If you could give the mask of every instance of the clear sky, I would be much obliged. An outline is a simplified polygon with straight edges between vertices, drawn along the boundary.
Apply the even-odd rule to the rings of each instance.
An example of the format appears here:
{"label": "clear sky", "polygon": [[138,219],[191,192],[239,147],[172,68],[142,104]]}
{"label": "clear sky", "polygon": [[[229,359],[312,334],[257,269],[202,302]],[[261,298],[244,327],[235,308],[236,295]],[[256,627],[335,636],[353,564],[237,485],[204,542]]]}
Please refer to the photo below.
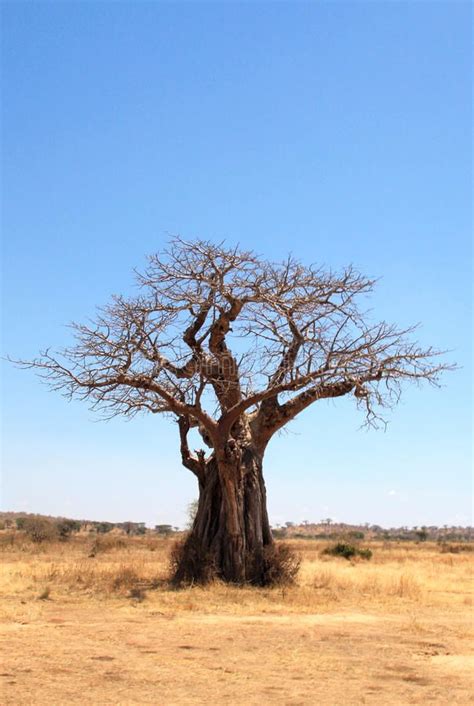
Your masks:
{"label": "clear sky", "polygon": [[[362,420],[349,400],[317,403],[269,448],[265,466],[271,522],[333,519],[386,525],[471,524],[471,335],[471,113],[470,100],[471,4],[453,0],[446,2],[179,3],[2,2],[3,64],[3,348],[12,356],[29,358],[45,347],[70,343],[69,320],[86,320],[112,293],[133,291],[132,267],[142,267],[145,255],[163,247],[169,234],[237,242],[275,260],[291,251],[305,261],[336,267],[352,262],[365,274],[382,277],[372,303],[377,316],[403,325],[421,321],[420,342],[454,350],[448,357],[464,367],[445,376],[444,389],[408,388],[385,433],[359,431]],[[69,403],[43,386],[34,374],[3,365],[3,508],[97,519],[183,524],[187,504],[198,494],[192,475],[180,466],[176,427],[170,420],[144,417],[102,423],[80,402]]]}

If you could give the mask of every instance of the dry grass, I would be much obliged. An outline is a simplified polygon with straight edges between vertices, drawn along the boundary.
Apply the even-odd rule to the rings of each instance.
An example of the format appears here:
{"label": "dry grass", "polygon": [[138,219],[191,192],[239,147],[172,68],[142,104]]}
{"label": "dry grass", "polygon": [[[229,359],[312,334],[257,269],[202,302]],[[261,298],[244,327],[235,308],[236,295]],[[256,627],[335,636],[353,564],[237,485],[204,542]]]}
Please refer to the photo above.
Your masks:
{"label": "dry grass", "polygon": [[371,544],[372,561],[351,561],[321,555],[324,542],[296,540],[292,543],[303,559],[297,585],[272,589],[240,588],[217,583],[204,588],[173,590],[168,585],[170,539],[77,536],[65,543],[35,545],[20,534],[0,533],[2,618],[6,658],[1,676],[7,704],[169,704],[203,704],[212,701],[221,704],[410,704],[468,704],[471,685],[469,669],[469,642],[472,614],[473,553],[443,552],[434,544]]}

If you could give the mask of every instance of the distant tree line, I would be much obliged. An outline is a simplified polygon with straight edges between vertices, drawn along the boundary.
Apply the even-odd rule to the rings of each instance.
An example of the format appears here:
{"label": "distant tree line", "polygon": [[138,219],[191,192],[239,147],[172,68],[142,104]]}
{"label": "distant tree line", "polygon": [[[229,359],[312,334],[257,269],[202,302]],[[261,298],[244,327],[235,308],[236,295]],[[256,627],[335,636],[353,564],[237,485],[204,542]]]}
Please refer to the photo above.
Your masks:
{"label": "distant tree line", "polygon": [[24,532],[33,541],[37,543],[54,540],[67,541],[74,533],[86,533],[107,534],[113,531],[122,533],[128,536],[142,536],[148,533],[154,533],[164,536],[168,536],[179,531],[179,527],[166,524],[155,525],[154,530],[147,529],[145,522],[133,522],[129,521],[123,522],[89,521],[50,517],[41,515],[4,513],[0,518],[0,530],[16,530]]}
{"label": "distant tree line", "polygon": [[385,541],[415,541],[419,542],[432,541],[474,541],[474,527],[469,527],[443,525],[442,527],[436,526],[417,526],[409,527],[405,526],[387,529],[377,525],[350,525],[343,523],[337,523],[329,518],[315,524],[304,520],[300,525],[290,521],[272,528],[273,536],[278,539],[286,538],[324,540],[336,540],[342,537],[354,540],[373,539]]}
{"label": "distant tree line", "polygon": [[[274,539],[291,539],[338,540],[342,538],[349,540],[409,541],[466,542],[474,541],[474,528],[457,526],[423,526],[385,528],[367,523],[363,525],[351,525],[337,522],[327,518],[318,523],[311,523],[305,520],[300,524],[288,521],[271,529]],[[75,533],[92,533],[101,535],[113,532],[133,536],[141,536],[151,534],[167,537],[180,531],[179,527],[168,524],[156,524],[153,529],[147,528],[145,522],[116,522],[79,520],[22,513],[0,513],[0,530],[16,530],[25,532],[35,543],[54,539],[66,542]],[[197,503],[193,501],[188,508],[187,531],[192,527]]]}

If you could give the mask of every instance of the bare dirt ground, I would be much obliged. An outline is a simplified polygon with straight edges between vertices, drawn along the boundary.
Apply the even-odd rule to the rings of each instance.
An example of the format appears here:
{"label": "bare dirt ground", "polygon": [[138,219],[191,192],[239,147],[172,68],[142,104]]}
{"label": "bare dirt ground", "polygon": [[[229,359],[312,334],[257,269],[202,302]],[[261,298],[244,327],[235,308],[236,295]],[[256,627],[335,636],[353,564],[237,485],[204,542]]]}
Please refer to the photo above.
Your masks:
{"label": "bare dirt ground", "polygon": [[316,542],[294,542],[304,559],[298,585],[287,589],[233,588],[217,584],[210,587],[172,591],[159,580],[166,573],[166,541],[132,540],[104,546],[91,558],[88,539],[72,543],[37,548],[21,542],[3,548],[0,691],[1,701],[9,705],[61,706],[68,704],[106,705],[271,704],[290,706],[373,704],[377,706],[411,704],[468,704],[473,702],[472,601],[472,554],[441,554],[437,546],[375,546],[372,562],[353,562],[320,556],[322,545]]}

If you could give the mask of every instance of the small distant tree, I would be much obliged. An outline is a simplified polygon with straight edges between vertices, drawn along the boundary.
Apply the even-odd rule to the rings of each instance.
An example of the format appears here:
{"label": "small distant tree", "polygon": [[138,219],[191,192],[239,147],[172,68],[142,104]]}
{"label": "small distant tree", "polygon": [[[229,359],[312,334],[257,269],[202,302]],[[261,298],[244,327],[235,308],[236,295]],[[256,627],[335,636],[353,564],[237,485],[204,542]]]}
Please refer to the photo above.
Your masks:
{"label": "small distant tree", "polygon": [[160,535],[167,536],[173,533],[173,528],[171,525],[167,524],[161,524],[159,525],[155,525],[155,532]]}
{"label": "small distant tree", "polygon": [[95,525],[96,532],[100,534],[105,534],[109,532],[114,528],[114,524],[113,523],[105,522],[100,522]]}
{"label": "small distant tree", "polygon": [[[56,355],[46,351],[39,359],[17,363],[37,369],[55,390],[89,401],[94,409],[102,409],[107,416],[123,415],[130,417],[142,412],[171,415],[177,422],[183,465],[195,475],[199,488],[198,511],[180,557],[176,557],[175,582],[199,581],[210,572],[202,569],[205,562],[226,582],[265,584],[280,573],[270,571],[269,563],[277,558],[268,518],[263,470],[263,457],[272,438],[312,404],[349,396],[364,413],[366,425],[384,424],[382,409],[397,404],[403,382],[437,382],[441,373],[450,367],[438,358],[439,352],[416,344],[412,339],[413,329],[372,321],[360,303],[372,290],[375,282],[349,267],[337,272],[303,264],[291,257],[281,263],[269,262],[251,252],[203,241],[186,242],[176,237],[165,252],[151,256],[147,269],[137,277],[142,290],[135,297],[115,297],[92,324],[75,325],[76,344]],[[189,446],[189,431],[197,430],[205,447],[192,451]]]}
{"label": "small distant tree", "polygon": [[56,528],[60,541],[67,541],[73,533],[79,531],[81,527],[81,523],[75,520],[67,519],[63,519],[56,522]]}
{"label": "small distant tree", "polygon": [[416,530],[415,534],[420,542],[424,542],[427,540],[428,536],[428,532],[426,527],[422,527],[418,530]]}
{"label": "small distant tree", "polygon": [[361,531],[357,530],[352,530],[348,532],[348,537],[352,539],[361,540],[365,539],[365,533]]}
{"label": "small distant tree", "polygon": [[275,539],[283,539],[287,534],[287,530],[288,529],[277,526],[276,528],[272,528],[272,534]]}
{"label": "small distant tree", "polygon": [[46,541],[50,541],[58,537],[58,531],[54,522],[46,518],[40,517],[27,517],[23,525],[23,528],[28,537],[35,543],[39,544]]}
{"label": "small distant tree", "polygon": [[130,522],[124,522],[120,525],[122,529],[123,529],[127,536],[129,536],[134,533],[135,526],[134,523]]}

